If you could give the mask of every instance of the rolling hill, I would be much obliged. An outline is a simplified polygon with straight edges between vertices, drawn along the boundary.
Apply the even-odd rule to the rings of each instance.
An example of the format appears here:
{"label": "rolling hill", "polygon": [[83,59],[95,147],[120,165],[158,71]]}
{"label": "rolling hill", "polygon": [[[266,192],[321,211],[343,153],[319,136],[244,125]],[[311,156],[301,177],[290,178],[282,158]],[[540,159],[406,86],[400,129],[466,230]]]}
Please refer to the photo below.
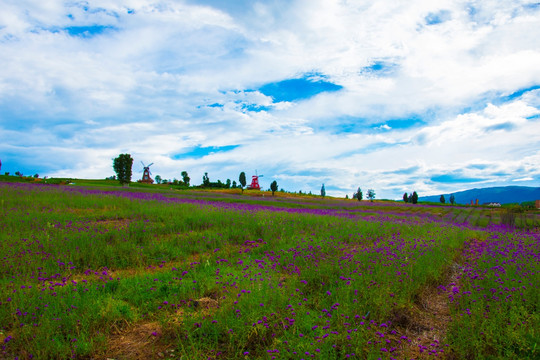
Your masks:
{"label": "rolling hill", "polygon": [[[497,202],[502,204],[513,203],[521,203],[525,201],[532,201],[540,199],[540,187],[508,186],[504,187],[491,187],[487,188],[473,189],[452,193],[455,197],[456,204],[467,204],[478,199],[480,205],[481,204],[491,202]],[[439,202],[440,196],[441,194],[438,195],[419,197],[419,201],[424,201]],[[448,203],[451,193],[443,194]]]}

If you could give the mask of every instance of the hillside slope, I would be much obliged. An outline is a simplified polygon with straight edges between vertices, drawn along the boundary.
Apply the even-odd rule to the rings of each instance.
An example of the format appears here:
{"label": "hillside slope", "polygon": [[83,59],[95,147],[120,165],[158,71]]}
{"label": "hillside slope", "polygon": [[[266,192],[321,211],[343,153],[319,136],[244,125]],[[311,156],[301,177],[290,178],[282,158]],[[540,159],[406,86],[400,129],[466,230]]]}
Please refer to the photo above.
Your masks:
{"label": "hillside slope", "polygon": [[[511,203],[518,203],[540,199],[540,187],[508,186],[504,187],[495,187],[476,189],[478,188],[453,193],[457,204],[467,204],[478,199],[479,203],[497,202],[502,204]],[[427,201],[438,202],[440,198],[440,194],[431,196],[419,197],[419,201]],[[443,194],[448,203],[451,194]]]}

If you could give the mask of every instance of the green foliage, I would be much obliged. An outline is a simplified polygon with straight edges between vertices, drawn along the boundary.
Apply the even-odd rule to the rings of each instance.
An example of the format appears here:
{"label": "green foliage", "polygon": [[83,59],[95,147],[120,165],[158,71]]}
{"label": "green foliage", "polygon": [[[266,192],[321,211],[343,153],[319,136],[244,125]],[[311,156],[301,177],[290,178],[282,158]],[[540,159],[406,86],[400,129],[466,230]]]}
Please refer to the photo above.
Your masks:
{"label": "green foliage", "polygon": [[406,204],[408,202],[409,198],[408,199],[408,194],[405,192],[403,196],[403,200]]}
{"label": "green foliage", "polygon": [[245,187],[247,182],[246,181],[246,176],[245,172],[241,172],[239,176],[239,182],[241,186],[243,193],[244,187]]}
{"label": "green foliage", "polygon": [[445,204],[445,200],[446,202],[444,195],[441,195],[440,198],[440,202],[443,204]]}
{"label": "green foliage", "polygon": [[156,175],[155,178],[155,180],[157,184],[161,184],[162,180],[161,176],[160,175]]}
{"label": "green foliage", "polygon": [[455,201],[455,196],[452,194],[451,193],[449,200],[452,205],[454,205]]}
{"label": "green foliage", "polygon": [[[227,189],[231,187],[230,179],[228,179],[226,183],[224,183],[220,180],[218,178],[217,182],[212,182],[209,180],[208,173],[204,173],[206,174],[203,177],[203,185],[202,183],[201,187],[209,188],[226,189]],[[186,183],[182,183],[183,186]],[[189,181],[189,178],[186,179]]]}
{"label": "green foliage", "polygon": [[411,201],[413,204],[417,204],[418,200],[418,193],[417,195],[416,191],[414,191],[411,197]]}
{"label": "green foliage", "polygon": [[181,174],[183,183],[187,186],[189,187],[190,185],[190,177],[188,175],[187,171],[182,171]]}
{"label": "green foliage", "polygon": [[272,196],[274,196],[274,194],[278,189],[278,185],[276,180],[275,180],[270,184],[270,188],[272,192]]}
{"label": "green foliage", "polygon": [[130,154],[121,154],[113,160],[113,168],[117,175],[117,179],[119,180],[120,184],[129,184],[131,181],[132,173],[132,169],[133,159]]}
{"label": "green foliage", "polygon": [[372,203],[375,198],[376,194],[374,190],[373,189],[369,189],[367,193],[367,197]]}
{"label": "green foliage", "polygon": [[514,228],[516,224],[516,218],[519,214],[523,214],[524,210],[525,209],[518,205],[512,205],[507,207],[506,206],[500,217],[501,219],[501,224],[502,224],[510,228]]}
{"label": "green foliage", "polygon": [[323,183],[321,189],[321,196],[324,198],[326,195],[325,187]]}
{"label": "green foliage", "polygon": [[207,187],[210,185],[210,181],[209,179],[208,174],[206,171],[205,174],[203,176],[203,186]]}
{"label": "green foliage", "polygon": [[521,203],[521,207],[524,209],[532,210],[535,209],[535,201],[526,201]]}
{"label": "green foliage", "polygon": [[353,194],[353,198],[355,198],[359,201],[361,201],[363,199],[363,195],[362,191],[360,187],[358,187],[357,191]]}

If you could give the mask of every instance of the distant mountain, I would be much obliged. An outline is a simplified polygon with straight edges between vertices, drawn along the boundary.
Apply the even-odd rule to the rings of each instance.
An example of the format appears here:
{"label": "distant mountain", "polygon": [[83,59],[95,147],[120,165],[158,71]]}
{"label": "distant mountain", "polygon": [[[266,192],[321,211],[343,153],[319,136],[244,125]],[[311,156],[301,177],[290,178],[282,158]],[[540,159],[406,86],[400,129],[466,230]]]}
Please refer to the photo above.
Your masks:
{"label": "distant mountain", "polygon": [[[472,189],[453,193],[443,194],[447,202],[449,202],[450,195],[454,194],[456,203],[461,204],[468,204],[472,201],[475,202],[477,198],[480,205],[481,204],[491,202],[495,202],[503,204],[510,203],[520,203],[528,201],[540,200],[540,187],[508,186],[504,187],[492,187],[488,188]],[[441,193],[438,195],[419,197],[418,201],[424,201],[439,202]]]}

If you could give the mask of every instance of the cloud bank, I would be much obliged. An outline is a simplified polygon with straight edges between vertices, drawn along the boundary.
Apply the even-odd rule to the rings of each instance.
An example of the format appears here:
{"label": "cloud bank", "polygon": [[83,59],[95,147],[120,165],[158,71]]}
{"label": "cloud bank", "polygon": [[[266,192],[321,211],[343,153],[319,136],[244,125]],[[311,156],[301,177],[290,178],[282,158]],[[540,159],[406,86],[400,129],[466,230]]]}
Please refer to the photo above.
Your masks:
{"label": "cloud bank", "polygon": [[540,186],[540,160],[540,5],[534,1],[400,1],[388,2],[322,0],[272,1],[175,1],[171,0],[67,1],[1,0],[0,31],[0,153],[3,171],[100,179],[113,174],[112,159],[125,151],[135,157],[134,176],[139,176],[137,164],[153,162],[152,172],[166,178],[178,178],[185,169],[196,185],[207,171],[211,180],[237,180],[240,171],[264,173],[263,188],[275,179],[283,189],[318,192],[323,182],[329,195],[350,195],[358,187],[375,189],[379,198],[400,198],[403,193],[415,190],[422,195],[445,193],[475,187],[516,184]]}

